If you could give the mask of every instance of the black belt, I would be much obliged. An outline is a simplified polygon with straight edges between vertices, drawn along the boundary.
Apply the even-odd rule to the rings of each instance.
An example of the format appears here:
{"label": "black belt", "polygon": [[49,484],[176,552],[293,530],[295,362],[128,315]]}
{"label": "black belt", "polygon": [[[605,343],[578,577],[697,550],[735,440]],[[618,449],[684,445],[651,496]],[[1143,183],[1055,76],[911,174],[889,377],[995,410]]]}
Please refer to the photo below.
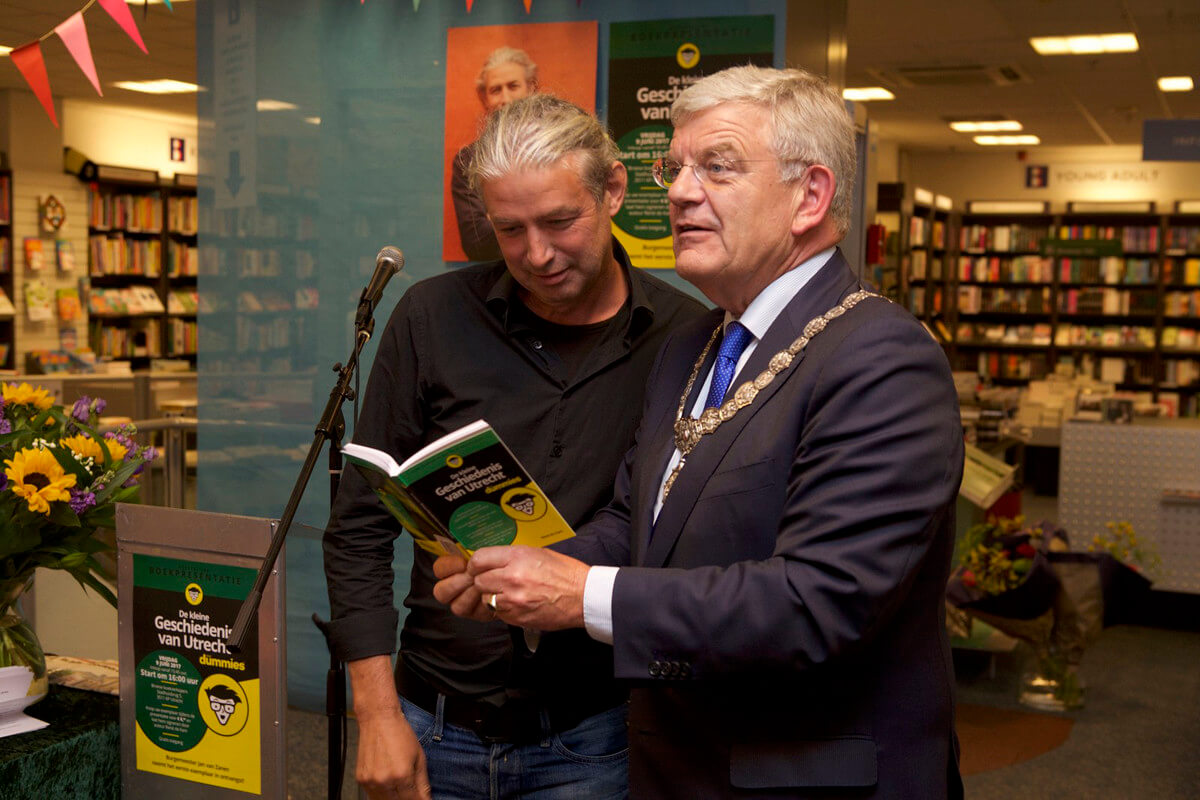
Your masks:
{"label": "black belt", "polygon": [[[568,731],[589,717],[620,705],[623,699],[610,692],[603,692],[598,696],[594,695],[549,701],[510,697],[500,705],[447,694],[443,706],[443,718],[446,723],[471,730],[485,743],[524,743],[540,741],[544,736],[542,713],[547,713],[551,732]],[[440,692],[406,666],[401,658],[395,674],[396,686],[400,695],[432,715],[436,714],[437,703]]]}

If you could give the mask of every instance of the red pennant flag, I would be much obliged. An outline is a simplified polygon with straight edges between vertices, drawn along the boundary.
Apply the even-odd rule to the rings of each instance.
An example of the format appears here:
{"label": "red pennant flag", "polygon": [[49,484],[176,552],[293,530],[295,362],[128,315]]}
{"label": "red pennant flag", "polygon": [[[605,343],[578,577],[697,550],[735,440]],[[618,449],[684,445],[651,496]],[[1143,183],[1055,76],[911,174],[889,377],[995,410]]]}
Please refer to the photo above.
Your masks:
{"label": "red pennant flag", "polygon": [[99,95],[103,96],[92,55],[85,25],[83,19],[82,12],[77,12],[55,28],[55,32],[59,35],[81,70],[88,78]]}
{"label": "red pennant flag", "polygon": [[148,52],[125,0],[96,0],[132,39],[144,53]]}
{"label": "red pennant flag", "polygon": [[524,0],[524,5],[526,13],[529,14],[531,11],[532,0]]}
{"label": "red pennant flag", "polygon": [[473,0],[465,0],[466,9],[467,13],[471,13],[473,5]]}
{"label": "red pennant flag", "polygon": [[10,53],[11,60],[21,73],[35,94],[53,123],[58,128],[58,123],[54,108],[49,81],[39,43],[35,41],[14,50]]}

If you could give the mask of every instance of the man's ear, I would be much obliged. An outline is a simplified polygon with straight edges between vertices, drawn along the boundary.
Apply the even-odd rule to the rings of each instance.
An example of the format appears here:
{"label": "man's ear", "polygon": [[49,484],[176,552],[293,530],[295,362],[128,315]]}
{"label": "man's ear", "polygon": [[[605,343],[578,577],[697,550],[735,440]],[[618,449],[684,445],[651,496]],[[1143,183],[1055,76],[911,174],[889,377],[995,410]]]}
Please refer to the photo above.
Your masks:
{"label": "man's ear", "polygon": [[827,219],[836,189],[836,180],[831,170],[823,165],[814,165],[807,168],[797,187],[796,209],[793,218],[791,231],[794,236],[799,236],[816,227]]}
{"label": "man's ear", "polygon": [[616,215],[620,209],[627,189],[627,170],[621,161],[613,161],[610,166],[605,186],[604,203],[610,217]]}

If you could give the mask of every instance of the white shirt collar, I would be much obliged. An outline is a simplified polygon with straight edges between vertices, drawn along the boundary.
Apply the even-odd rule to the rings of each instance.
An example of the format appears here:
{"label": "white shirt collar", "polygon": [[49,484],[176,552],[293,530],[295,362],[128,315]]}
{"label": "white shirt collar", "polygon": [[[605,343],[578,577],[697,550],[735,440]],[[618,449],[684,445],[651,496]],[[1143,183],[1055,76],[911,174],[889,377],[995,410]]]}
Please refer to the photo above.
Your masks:
{"label": "white shirt collar", "polygon": [[818,253],[781,275],[766,287],[754,298],[740,317],[735,317],[731,312],[726,312],[723,327],[736,319],[750,331],[756,341],[761,340],[780,313],[817,272],[825,265],[835,252],[836,247],[830,247]]}

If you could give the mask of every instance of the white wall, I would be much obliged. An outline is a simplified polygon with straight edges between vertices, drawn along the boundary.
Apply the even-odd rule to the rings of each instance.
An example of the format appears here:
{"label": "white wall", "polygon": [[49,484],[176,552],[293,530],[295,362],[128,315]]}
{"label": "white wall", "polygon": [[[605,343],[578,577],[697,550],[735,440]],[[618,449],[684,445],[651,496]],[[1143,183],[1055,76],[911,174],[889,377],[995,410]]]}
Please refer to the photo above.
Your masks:
{"label": "white wall", "polygon": [[[157,170],[161,177],[170,178],[176,173],[193,174],[197,173],[198,131],[196,117],[66,98],[63,102],[62,125],[63,144],[81,152],[94,163]],[[182,138],[185,143],[183,162],[171,161],[171,138]]]}
{"label": "white wall", "polygon": [[[1050,201],[1052,212],[1065,211],[1068,201],[1101,201],[1150,200],[1155,202],[1157,213],[1173,212],[1175,200],[1200,199],[1200,163],[1182,162],[1142,162],[1140,146],[1123,147],[1033,148],[1023,149],[1024,159],[1014,149],[1000,152],[940,154],[913,151],[904,153],[901,159],[901,180],[951,197],[960,210],[966,200],[1029,200]],[[1026,183],[1027,166],[1042,165],[1048,167],[1048,184],[1043,188],[1027,188]]]}

